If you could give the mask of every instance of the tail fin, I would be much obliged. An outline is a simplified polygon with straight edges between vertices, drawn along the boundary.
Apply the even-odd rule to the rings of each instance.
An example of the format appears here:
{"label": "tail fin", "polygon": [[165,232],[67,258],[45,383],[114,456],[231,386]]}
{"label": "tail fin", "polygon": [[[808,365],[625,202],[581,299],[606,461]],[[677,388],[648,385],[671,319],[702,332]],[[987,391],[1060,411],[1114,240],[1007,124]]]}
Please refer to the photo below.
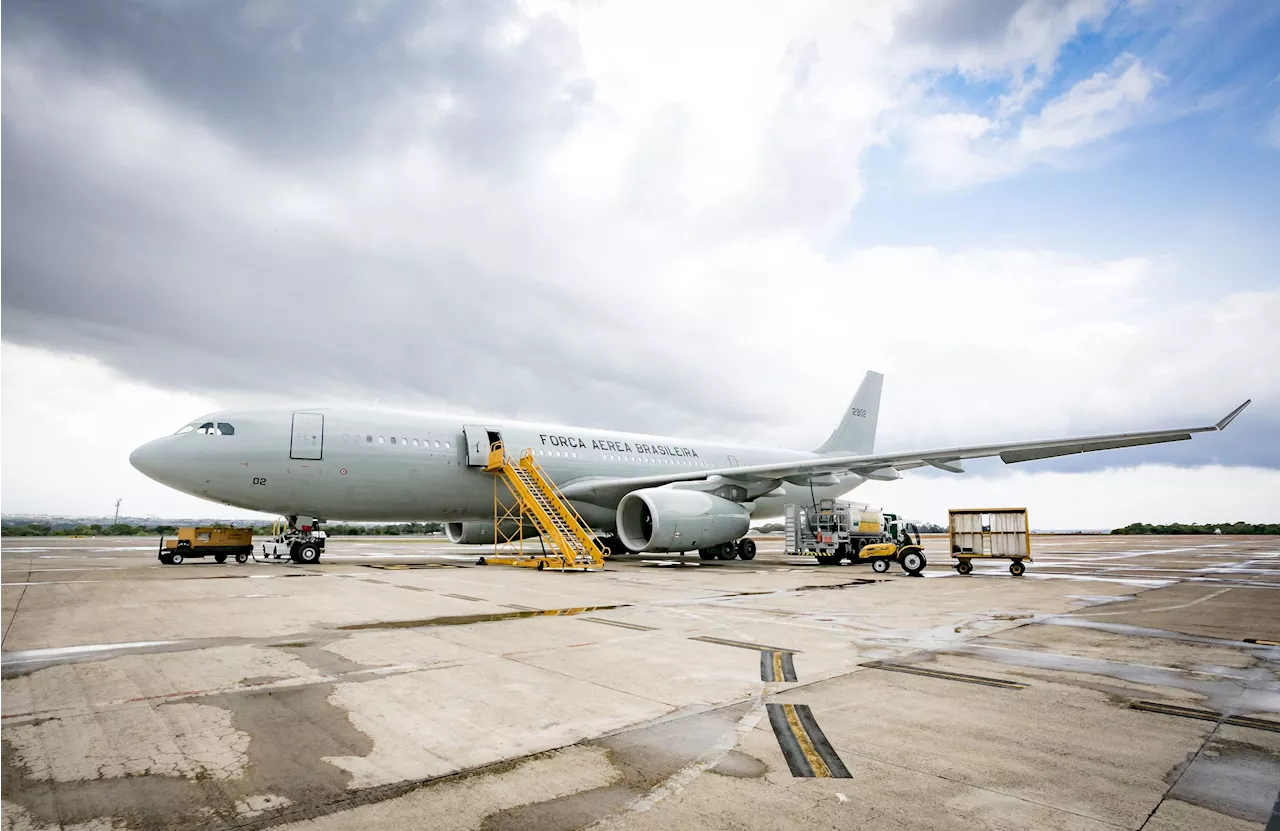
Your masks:
{"label": "tail fin", "polygon": [[854,396],[839,425],[826,441],[813,452],[824,454],[872,454],[874,446],[880,400],[884,376],[879,372],[868,371]]}

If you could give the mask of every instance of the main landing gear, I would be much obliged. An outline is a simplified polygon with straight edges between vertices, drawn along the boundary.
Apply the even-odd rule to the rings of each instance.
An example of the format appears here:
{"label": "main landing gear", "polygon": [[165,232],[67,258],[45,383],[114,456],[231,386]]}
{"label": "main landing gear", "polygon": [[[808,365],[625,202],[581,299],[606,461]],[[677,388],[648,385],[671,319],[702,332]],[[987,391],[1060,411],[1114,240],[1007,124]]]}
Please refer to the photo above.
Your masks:
{"label": "main landing gear", "polygon": [[744,538],[736,541],[698,550],[701,559],[706,561],[721,560],[727,561],[739,558],[743,560],[752,560],[756,555],[756,543],[752,540]]}

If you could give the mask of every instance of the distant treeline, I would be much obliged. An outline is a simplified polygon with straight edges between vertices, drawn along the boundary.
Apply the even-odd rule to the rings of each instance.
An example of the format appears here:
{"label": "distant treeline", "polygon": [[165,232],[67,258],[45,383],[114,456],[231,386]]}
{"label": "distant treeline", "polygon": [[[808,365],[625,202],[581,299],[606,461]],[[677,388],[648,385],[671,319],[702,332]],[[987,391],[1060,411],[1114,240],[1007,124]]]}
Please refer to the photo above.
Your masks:
{"label": "distant treeline", "polygon": [[[178,526],[166,524],[151,525],[126,523],[75,525],[61,523],[5,521],[0,528],[2,536],[30,537],[133,536],[163,536],[177,534]],[[443,532],[443,525],[436,523],[402,523],[404,524],[370,525],[327,524],[323,527],[331,535],[418,535]],[[272,526],[268,524],[230,523],[211,523],[206,527],[228,527],[251,528],[255,535],[265,536],[272,534]]]}
{"label": "distant treeline", "polygon": [[1257,535],[1280,534],[1280,524],[1275,523],[1263,524],[1236,522],[1227,524],[1185,524],[1181,523],[1161,524],[1134,523],[1122,528],[1112,530],[1111,534],[1194,535],[1211,535],[1219,532],[1224,535]]}

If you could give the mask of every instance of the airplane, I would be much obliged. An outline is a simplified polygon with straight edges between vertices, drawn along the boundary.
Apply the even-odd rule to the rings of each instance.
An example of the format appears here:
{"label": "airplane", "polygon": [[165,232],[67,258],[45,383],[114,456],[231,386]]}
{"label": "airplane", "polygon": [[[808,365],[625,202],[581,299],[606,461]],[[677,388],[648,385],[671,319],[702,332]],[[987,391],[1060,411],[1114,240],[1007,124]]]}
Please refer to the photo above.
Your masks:
{"label": "airplane", "polygon": [[[1224,430],[1249,404],[1247,400],[1214,425],[1032,441],[882,453],[873,451],[884,375],[868,371],[831,436],[813,451],[751,447],[589,428],[416,414],[388,410],[324,407],[223,411],[193,420],[171,435],[146,443],[129,455],[132,466],[150,478],[180,491],[230,506],[287,517],[289,532],[318,530],[324,521],[441,521],[451,542],[469,544],[493,544],[495,482],[483,470],[494,442],[518,451],[528,449],[583,519],[613,552],[699,552],[708,558],[754,558],[755,544],[745,537],[751,521],[782,516],[785,504],[840,497],[868,480],[895,481],[903,471],[927,466],[951,473],[964,473],[963,460],[997,456],[1009,464],[1074,454],[1192,439],[1192,434]],[[323,546],[293,546],[292,557],[299,562],[318,562]],[[521,536],[532,536],[537,530],[523,527]]]}

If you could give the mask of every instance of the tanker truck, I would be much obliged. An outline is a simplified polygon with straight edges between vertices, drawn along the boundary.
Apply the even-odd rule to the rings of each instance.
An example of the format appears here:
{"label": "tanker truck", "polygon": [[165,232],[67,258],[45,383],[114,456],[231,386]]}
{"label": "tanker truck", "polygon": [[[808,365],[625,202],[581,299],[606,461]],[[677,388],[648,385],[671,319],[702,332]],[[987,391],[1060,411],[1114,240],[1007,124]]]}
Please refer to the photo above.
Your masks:
{"label": "tanker truck", "polygon": [[845,560],[855,563],[870,562],[877,573],[887,572],[891,562],[899,562],[909,574],[918,574],[926,565],[918,529],[897,515],[870,508],[864,504],[823,498],[815,504],[790,504],[785,507],[785,553],[791,555],[814,556],[819,565],[837,565]]}

